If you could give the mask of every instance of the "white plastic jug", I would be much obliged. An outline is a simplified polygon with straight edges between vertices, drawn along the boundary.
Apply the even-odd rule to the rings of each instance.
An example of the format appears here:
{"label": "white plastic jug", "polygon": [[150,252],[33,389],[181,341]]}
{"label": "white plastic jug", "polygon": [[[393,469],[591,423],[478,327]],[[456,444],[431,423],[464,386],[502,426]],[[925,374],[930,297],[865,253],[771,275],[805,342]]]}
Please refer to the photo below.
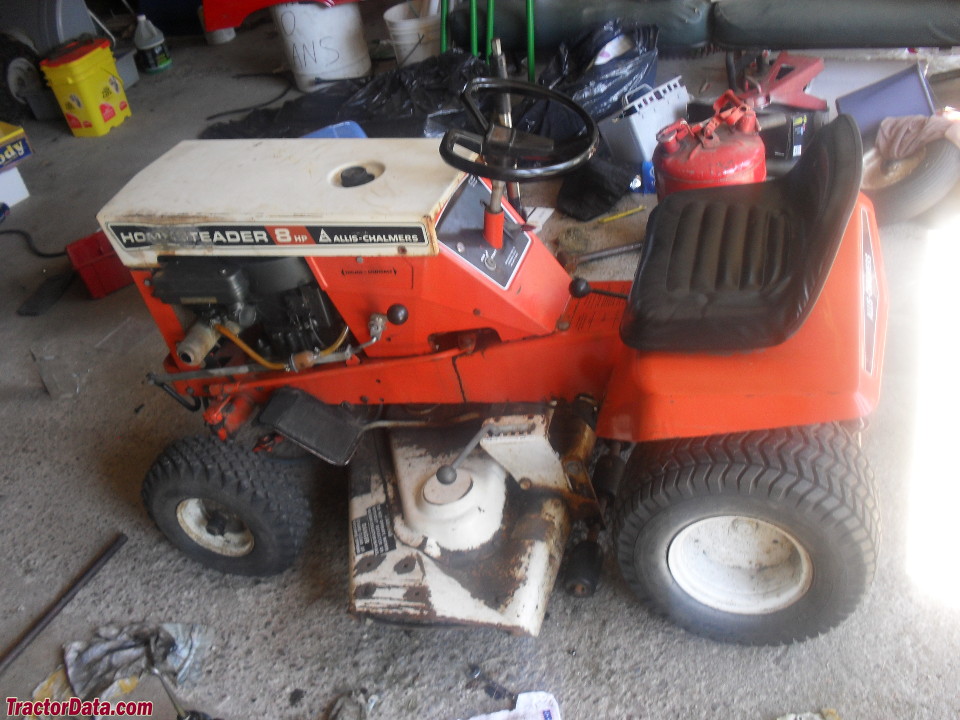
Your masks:
{"label": "white plastic jug", "polygon": [[165,40],[164,36],[145,15],[141,14],[137,16],[137,25],[134,36],[134,43],[137,50],[137,56],[138,64],[141,70],[148,73],[154,73],[162,71],[170,67],[172,62]]}

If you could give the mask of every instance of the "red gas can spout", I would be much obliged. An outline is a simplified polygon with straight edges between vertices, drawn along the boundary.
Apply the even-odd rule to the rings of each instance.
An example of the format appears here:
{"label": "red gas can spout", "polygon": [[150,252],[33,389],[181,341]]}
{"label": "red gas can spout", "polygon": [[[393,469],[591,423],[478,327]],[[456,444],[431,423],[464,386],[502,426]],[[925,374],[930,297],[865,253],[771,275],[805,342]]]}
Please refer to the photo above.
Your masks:
{"label": "red gas can spout", "polygon": [[736,124],[736,128],[741,132],[746,133],[755,133],[759,132],[759,128],[757,118],[755,112],[750,108],[745,108],[750,111],[743,114]]}
{"label": "red gas can spout", "polygon": [[753,133],[758,132],[758,125],[755,110],[747,104],[733,90],[727,90],[714,104],[715,116],[708,123],[708,128],[712,122],[716,126],[722,123],[730,126],[743,133]]}
{"label": "red gas can spout", "polygon": [[665,153],[674,153],[679,147],[681,141],[691,133],[691,129],[686,120],[682,119],[667,126],[659,131],[656,138],[658,143],[662,148]]}
{"label": "red gas can spout", "polygon": [[737,95],[735,91],[728,89],[714,102],[713,109],[715,114],[722,114],[725,109],[738,107],[744,104],[741,98]]}

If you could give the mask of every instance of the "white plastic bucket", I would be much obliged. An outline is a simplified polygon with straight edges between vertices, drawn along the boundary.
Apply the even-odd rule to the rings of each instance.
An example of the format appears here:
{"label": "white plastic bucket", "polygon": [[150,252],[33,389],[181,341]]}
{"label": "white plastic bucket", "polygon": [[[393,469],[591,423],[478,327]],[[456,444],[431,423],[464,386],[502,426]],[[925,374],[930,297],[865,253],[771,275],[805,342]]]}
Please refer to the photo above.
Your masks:
{"label": "white plastic bucket", "polygon": [[429,14],[416,17],[409,3],[405,2],[389,8],[383,15],[391,38],[398,64],[401,67],[421,61],[440,54],[440,14]]}
{"label": "white plastic bucket", "polygon": [[271,6],[271,12],[282,39],[286,57],[298,88],[304,92],[313,92],[324,81],[358,77],[370,74],[371,61],[363,33],[363,26],[359,9],[356,3],[325,7],[312,3],[303,4],[288,3]]}

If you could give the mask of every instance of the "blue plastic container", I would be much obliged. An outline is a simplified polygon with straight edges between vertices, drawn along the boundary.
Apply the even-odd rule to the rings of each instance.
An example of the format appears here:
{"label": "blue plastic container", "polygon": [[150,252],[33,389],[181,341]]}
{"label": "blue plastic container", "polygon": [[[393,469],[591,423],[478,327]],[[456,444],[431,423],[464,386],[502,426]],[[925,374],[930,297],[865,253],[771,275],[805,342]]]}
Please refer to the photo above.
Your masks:
{"label": "blue plastic container", "polygon": [[354,121],[345,121],[318,129],[303,136],[305,138],[353,138],[360,139],[368,137],[360,126]]}

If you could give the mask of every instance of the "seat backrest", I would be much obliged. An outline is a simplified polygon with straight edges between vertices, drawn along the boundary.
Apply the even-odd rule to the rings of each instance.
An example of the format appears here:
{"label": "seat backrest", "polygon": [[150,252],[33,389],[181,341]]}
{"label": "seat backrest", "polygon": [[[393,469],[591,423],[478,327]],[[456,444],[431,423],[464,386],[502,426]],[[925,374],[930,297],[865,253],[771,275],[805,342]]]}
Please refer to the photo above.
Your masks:
{"label": "seat backrest", "polygon": [[841,115],[818,131],[798,162],[781,181],[785,184],[795,217],[802,223],[801,238],[803,245],[803,272],[793,282],[801,282],[806,301],[811,307],[819,295],[836,255],[844,231],[859,195],[862,173],[862,143],[858,127],[850,115]]}

